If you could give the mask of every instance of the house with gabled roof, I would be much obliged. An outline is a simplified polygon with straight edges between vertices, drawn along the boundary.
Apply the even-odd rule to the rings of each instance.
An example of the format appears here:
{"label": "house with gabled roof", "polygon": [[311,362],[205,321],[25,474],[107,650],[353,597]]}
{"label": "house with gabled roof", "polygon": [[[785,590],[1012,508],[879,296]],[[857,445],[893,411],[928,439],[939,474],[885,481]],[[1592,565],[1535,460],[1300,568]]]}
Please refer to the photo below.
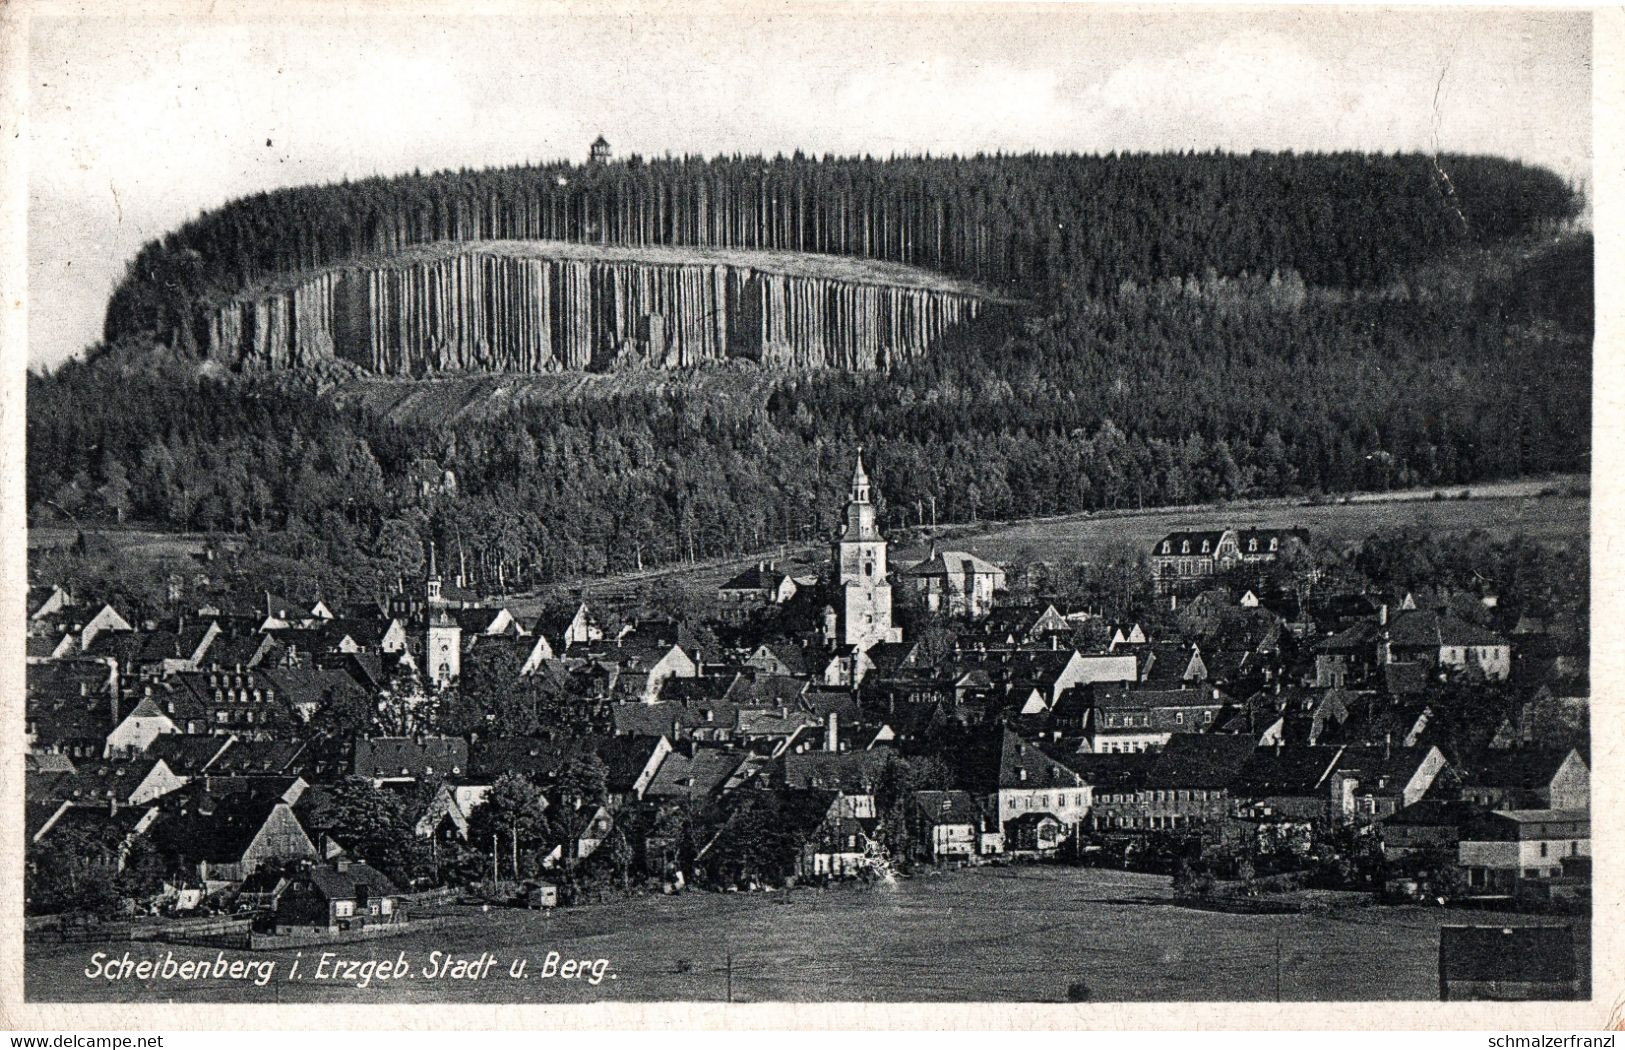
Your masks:
{"label": "house with gabled roof", "polygon": [[1342,799],[1334,789],[1334,776],[1343,748],[1326,746],[1276,747],[1255,747],[1248,761],[1242,765],[1231,785],[1232,812],[1243,819],[1310,822],[1334,817],[1342,812]]}
{"label": "house with gabled roof", "polygon": [[1163,643],[1149,646],[1140,652],[1141,663],[1140,682],[1152,687],[1173,688],[1207,681],[1208,670],[1198,645],[1181,643]]}
{"label": "house with gabled roof", "polygon": [[105,754],[110,756],[146,751],[156,738],[165,734],[178,734],[180,730],[173,718],[150,697],[144,697],[114,726],[107,736]]}
{"label": "house with gabled roof", "polygon": [[1562,877],[1564,860],[1591,856],[1591,823],[1589,809],[1511,809],[1483,812],[1465,821],[1458,842],[1458,862],[1466,872],[1470,888],[1491,893],[1516,893],[1525,883],[1538,883]]}
{"label": "house with gabled roof", "polygon": [[617,806],[643,799],[666,757],[673,752],[672,742],[665,735],[651,736],[615,736],[598,739],[594,748],[606,767],[606,789],[613,805]]}
{"label": "house with gabled roof", "polygon": [[478,635],[521,637],[527,633],[525,629],[505,607],[479,607],[451,609],[450,613],[462,630],[465,639]]}
{"label": "house with gabled roof", "polygon": [[1452,614],[1431,609],[1420,609],[1400,613],[1389,621],[1387,642],[1394,661],[1416,661],[1439,669],[1464,670],[1474,668],[1490,680],[1505,680],[1511,673],[1511,642],[1495,632],[1468,622]]}
{"label": "house with gabled roof", "polygon": [[747,756],[741,752],[726,748],[692,744],[681,748],[675,748],[665,755],[643,793],[647,799],[696,800],[713,797],[721,794],[726,784],[745,762]]}
{"label": "house with gabled roof", "polygon": [[635,637],[620,641],[579,646],[566,654],[566,658],[585,661],[606,672],[606,692],[652,704],[658,700],[663,684],[669,679],[697,677],[699,669],[695,661],[679,644],[641,640]]}
{"label": "house with gabled roof", "polygon": [[352,771],[354,775],[370,780],[375,786],[404,785],[424,780],[461,776],[469,767],[468,741],[459,737],[437,736],[404,737],[400,735],[355,739]]}
{"label": "house with gabled roof", "polygon": [[1380,820],[1422,800],[1448,766],[1443,753],[1435,746],[1398,747],[1390,745],[1346,746],[1339,757],[1333,784],[1333,795],[1338,801],[1341,816],[1365,820]]}
{"label": "house with gabled roof", "polygon": [[812,674],[805,645],[787,640],[769,640],[759,643],[743,660],[745,666],[750,667],[769,675],[806,677]]}
{"label": "house with gabled roof", "polygon": [[777,569],[772,561],[762,561],[729,579],[717,589],[717,617],[725,622],[742,622],[758,611],[788,603],[797,593],[798,585],[792,577]]}
{"label": "house with gabled roof", "polygon": [[[1124,831],[1176,830],[1203,823],[1220,821],[1230,813],[1231,787],[1255,750],[1246,737],[1206,734],[1173,735],[1159,753],[1079,755],[1079,773],[1095,787],[1090,823],[1099,830]],[[1094,764],[1105,760],[1116,764],[1116,768]]]}
{"label": "house with gabled roof", "polygon": [[915,792],[910,801],[908,828],[912,849],[916,855],[931,861],[972,857],[981,854],[982,813],[970,793],[962,790],[922,790]]}
{"label": "house with gabled roof", "polygon": [[171,675],[166,680],[148,685],[148,694],[185,732],[222,735],[234,734],[244,739],[270,736],[275,727],[304,719],[294,708],[280,681],[266,668],[241,671],[187,671]]}
{"label": "house with gabled roof", "polygon": [[80,760],[72,772],[33,775],[25,781],[25,797],[31,801],[68,801],[77,805],[110,806],[122,807],[147,803],[163,797],[183,787],[187,781],[172,772],[161,759],[137,756],[125,759]]}
{"label": "house with gabled roof", "polygon": [[211,620],[203,624],[179,625],[173,630],[164,629],[141,633],[141,646],[135,658],[135,668],[140,672],[166,675],[197,670],[204,665],[209,648],[222,632],[219,624]]}
{"label": "house with gabled roof", "polygon": [[640,702],[616,703],[610,709],[613,730],[618,735],[667,736],[674,741],[685,740],[723,741],[731,738],[736,728],[738,704],[721,698],[680,702],[644,703]]}
{"label": "house with gabled roof", "polygon": [[1214,529],[1175,531],[1168,534],[1154,545],[1149,553],[1154,585],[1160,593],[1185,592],[1205,587],[1208,579],[1239,565],[1271,563],[1291,540],[1309,543],[1308,529],[1296,527],[1280,529]]}
{"label": "house with gabled roof", "polygon": [[70,593],[59,585],[53,584],[46,586],[29,586],[27,593],[27,608],[29,621],[43,620],[63,611],[73,603]]}
{"label": "house with gabled roof", "polygon": [[926,559],[902,569],[897,574],[900,585],[911,589],[925,611],[975,620],[986,616],[993,607],[996,592],[1005,589],[1006,577],[1003,569],[966,551],[934,551]]}
{"label": "house with gabled roof", "polygon": [[96,611],[81,621],[76,616],[69,619],[69,630],[76,636],[77,652],[88,652],[100,637],[108,633],[134,634],[133,625],[111,605],[105,603],[97,607]]}
{"label": "house with gabled roof", "polygon": [[176,733],[157,736],[147,747],[146,754],[150,757],[163,760],[176,775],[189,781],[210,771],[214,765],[237,741],[236,736],[198,735]]}
{"label": "house with gabled roof", "polygon": [[988,609],[984,617],[971,628],[975,636],[985,639],[991,645],[1019,646],[1044,645],[1052,640],[1069,638],[1074,629],[1074,623],[1051,603],[1024,603],[1020,604],[997,604]]}
{"label": "house with gabled roof", "polygon": [[551,644],[545,636],[539,634],[519,636],[513,639],[512,645],[521,655],[518,672],[522,676],[534,675],[542,671],[543,665],[556,659],[556,654]]}
{"label": "house with gabled roof", "polygon": [[257,668],[267,661],[277,649],[276,640],[272,634],[264,632],[233,635],[223,632],[210,647],[204,658],[205,669],[212,671],[238,671]]}
{"label": "house with gabled roof", "polygon": [[1475,758],[1464,773],[1460,794],[1462,799],[1485,807],[1507,809],[1588,809],[1590,804],[1589,767],[1574,748],[1528,748],[1488,749]]}
{"label": "house with gabled roof", "polygon": [[86,695],[31,694],[25,702],[24,743],[30,752],[56,752],[78,759],[98,758],[105,754],[107,737],[115,726],[116,699]]}
{"label": "house with gabled roof", "polygon": [[404,920],[399,890],[387,876],[364,862],[341,858],[327,863],[314,863],[300,867],[277,898],[273,922],[276,932],[283,935],[314,932],[334,934],[344,931],[397,923]]}
{"label": "house with gabled roof", "polygon": [[259,626],[260,631],[316,626],[317,622],[335,618],[330,608],[320,600],[308,603],[296,601],[267,591],[263,594],[260,611],[262,615]]}
{"label": "house with gabled roof", "polygon": [[1148,644],[1148,637],[1139,623],[1120,623],[1109,626],[1109,635],[1107,645],[1109,652],[1115,652],[1123,648],[1141,646]]}
{"label": "house with gabled roof", "polygon": [[[484,801],[491,784],[454,784],[442,781],[438,786],[415,826],[415,833],[422,838],[435,838],[443,842],[453,838],[467,840],[472,814]],[[540,801],[544,807],[549,805],[544,795]]]}
{"label": "house with gabled roof", "polygon": [[1069,829],[1086,820],[1092,803],[1092,789],[1076,772],[1032,742],[1005,727],[998,732],[986,735],[954,757],[960,766],[960,782],[980,800],[991,822],[996,822],[1009,839],[1009,822],[1026,813],[1049,813]]}
{"label": "house with gabled roof", "polygon": [[604,640],[605,636],[604,628],[587,604],[582,601],[569,615],[557,618],[539,617],[530,630],[532,634],[547,637],[557,653],[578,645],[587,645]]}
{"label": "house with gabled roof", "polygon": [[1176,734],[1198,733],[1210,730],[1224,707],[1224,701],[1213,689],[1205,688],[1146,689],[1096,684],[1088,687],[1086,694],[1088,707],[1081,727],[1084,739],[1082,748],[1097,753],[1152,751],[1160,749]]}

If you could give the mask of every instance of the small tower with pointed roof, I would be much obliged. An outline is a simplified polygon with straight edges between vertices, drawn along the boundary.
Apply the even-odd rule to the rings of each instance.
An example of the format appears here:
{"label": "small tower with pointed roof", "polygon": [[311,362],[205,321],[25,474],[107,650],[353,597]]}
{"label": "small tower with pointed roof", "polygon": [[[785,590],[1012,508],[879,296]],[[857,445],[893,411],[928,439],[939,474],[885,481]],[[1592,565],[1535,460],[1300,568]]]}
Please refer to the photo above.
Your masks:
{"label": "small tower with pointed roof", "polygon": [[892,599],[887,566],[887,544],[876,524],[876,508],[871,497],[871,484],[864,466],[860,447],[855,462],[842,530],[834,545],[833,556],[840,625],[839,641],[865,651],[877,643],[901,641],[901,630],[892,626]]}
{"label": "small tower with pointed roof", "polygon": [[425,595],[427,607],[431,609],[444,604],[442,589],[442,581],[437,570],[435,545],[431,541],[428,572],[425,581]]}
{"label": "small tower with pointed roof", "polygon": [[589,159],[589,164],[608,164],[612,158],[611,144],[600,134],[590,146]]}

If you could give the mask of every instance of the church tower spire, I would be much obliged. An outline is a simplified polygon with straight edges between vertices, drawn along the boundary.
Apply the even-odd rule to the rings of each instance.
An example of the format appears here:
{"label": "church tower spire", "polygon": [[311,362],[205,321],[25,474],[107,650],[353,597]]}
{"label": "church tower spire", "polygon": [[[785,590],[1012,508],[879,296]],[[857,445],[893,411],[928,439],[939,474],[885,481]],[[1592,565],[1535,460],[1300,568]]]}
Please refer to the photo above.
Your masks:
{"label": "church tower spire", "polygon": [[863,449],[859,446],[857,453],[851,484],[850,501],[856,503],[870,503],[870,484],[868,476],[865,470],[862,457]]}
{"label": "church tower spire", "polygon": [[425,595],[427,605],[431,607],[442,604],[442,582],[437,570],[435,544],[431,541],[429,556],[429,567],[425,582]]}
{"label": "church tower spire", "polygon": [[886,562],[887,544],[877,526],[870,480],[865,469],[860,448],[855,461],[842,530],[833,549],[834,575],[840,598],[838,605],[841,643],[866,651],[877,643],[901,641],[901,632],[892,626],[892,602]]}

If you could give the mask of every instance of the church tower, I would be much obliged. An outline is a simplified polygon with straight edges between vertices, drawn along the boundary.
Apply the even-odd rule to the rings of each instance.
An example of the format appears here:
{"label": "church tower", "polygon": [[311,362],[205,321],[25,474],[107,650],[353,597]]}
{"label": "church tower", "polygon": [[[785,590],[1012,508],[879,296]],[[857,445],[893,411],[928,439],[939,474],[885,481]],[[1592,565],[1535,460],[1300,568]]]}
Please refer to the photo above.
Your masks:
{"label": "church tower", "polygon": [[886,542],[876,526],[876,510],[871,498],[870,482],[863,465],[860,448],[855,464],[842,532],[834,545],[834,572],[839,601],[840,642],[866,651],[877,643],[901,641],[901,630],[892,626],[892,598],[890,585],[887,581]]}
{"label": "church tower", "polygon": [[460,674],[461,626],[442,605],[428,609],[424,649],[425,657],[425,670],[434,684],[443,686],[456,679]]}
{"label": "church tower", "polygon": [[425,581],[424,638],[424,673],[437,685],[444,685],[457,678],[460,672],[461,628],[457,620],[448,613],[442,591],[442,581],[437,571],[434,547],[431,543],[429,572]]}

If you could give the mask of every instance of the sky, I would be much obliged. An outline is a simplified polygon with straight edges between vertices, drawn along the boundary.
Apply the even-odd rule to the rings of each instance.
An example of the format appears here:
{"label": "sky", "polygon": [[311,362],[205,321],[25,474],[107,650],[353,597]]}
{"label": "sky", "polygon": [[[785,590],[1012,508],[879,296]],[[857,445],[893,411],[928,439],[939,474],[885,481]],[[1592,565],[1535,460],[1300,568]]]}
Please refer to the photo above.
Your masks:
{"label": "sky", "polygon": [[367,175],[584,157],[589,141],[603,133],[618,153],[934,153],[1031,150],[1096,152],[1181,149],[1428,150],[1493,153],[1544,165],[1585,186],[1591,182],[1591,16],[1559,11],[1308,8],[1144,10],[1098,6],[952,3],[815,6],[762,0],[745,6],[633,6],[583,17],[564,7],[443,8],[424,2],[157,8],[150,16],[84,17],[77,6],[37,9],[30,24],[27,110],[29,365],[51,367],[97,340],[107,297],[141,244],[234,197],[267,189]]}

